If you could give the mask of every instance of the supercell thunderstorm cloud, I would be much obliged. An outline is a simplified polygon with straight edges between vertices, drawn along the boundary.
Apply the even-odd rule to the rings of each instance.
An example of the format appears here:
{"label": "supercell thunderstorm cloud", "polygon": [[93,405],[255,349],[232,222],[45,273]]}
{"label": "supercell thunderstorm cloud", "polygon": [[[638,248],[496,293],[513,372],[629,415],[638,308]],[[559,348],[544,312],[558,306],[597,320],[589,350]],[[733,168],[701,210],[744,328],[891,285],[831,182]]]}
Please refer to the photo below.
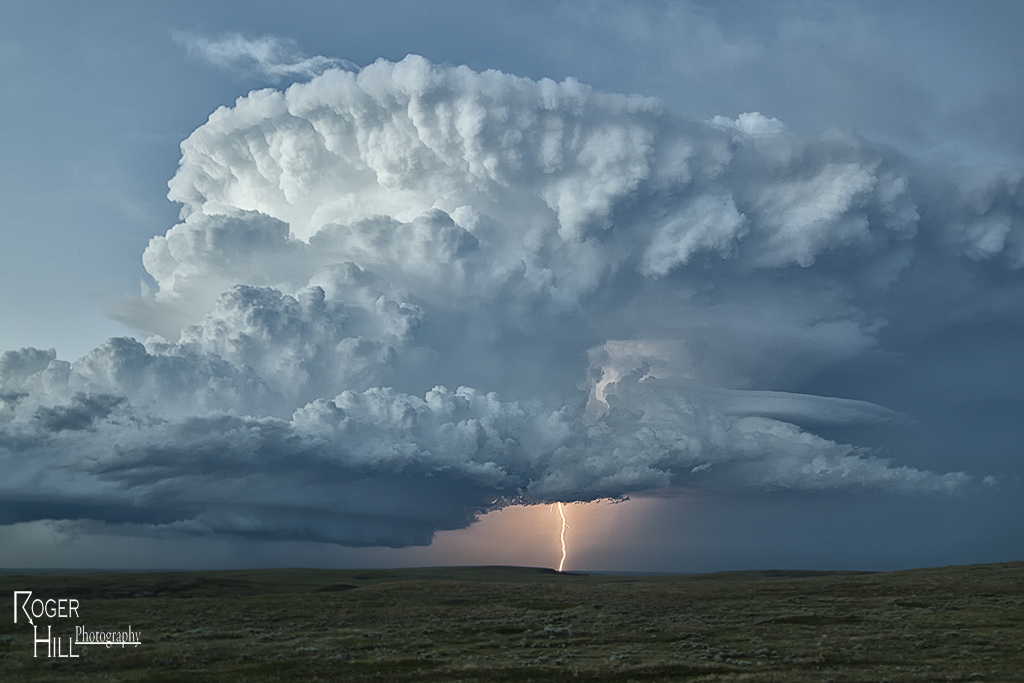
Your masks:
{"label": "supercell thunderstorm cloud", "polygon": [[215,112],[185,140],[168,198],[181,204],[181,222],[151,240],[141,258],[156,287],[118,302],[114,314],[146,339],[114,338],[72,363],[41,349],[11,350],[0,357],[0,525],[44,519],[119,526],[136,535],[220,534],[396,547],[428,544],[437,530],[464,528],[483,512],[513,504],[587,501],[653,492],[764,490],[879,490],[904,495],[962,495],[980,487],[990,471],[910,466],[895,453],[834,437],[855,426],[908,425],[914,418],[887,406],[809,391],[815,377],[843,364],[892,362],[898,351],[947,326],[1019,315],[1024,261],[1024,194],[1021,173],[926,166],[892,148],[849,133],[799,134],[760,112],[686,121],[653,98],[602,93],[570,78],[559,82],[439,65],[411,56],[358,68],[330,63],[302,83],[252,92]]}

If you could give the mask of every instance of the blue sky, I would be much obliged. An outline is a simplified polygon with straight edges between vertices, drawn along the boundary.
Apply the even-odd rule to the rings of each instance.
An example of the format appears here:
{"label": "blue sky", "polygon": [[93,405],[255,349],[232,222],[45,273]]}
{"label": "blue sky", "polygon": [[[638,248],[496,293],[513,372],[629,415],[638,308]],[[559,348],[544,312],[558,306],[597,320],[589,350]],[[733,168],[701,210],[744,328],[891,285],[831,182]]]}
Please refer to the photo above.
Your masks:
{"label": "blue sky", "polygon": [[[0,450],[11,474],[3,490],[4,566],[226,566],[276,564],[283,554],[301,564],[544,563],[553,523],[549,503],[576,500],[577,567],[677,570],[791,566],[882,568],[1018,559],[1024,542],[1019,530],[1024,282],[1024,134],[1015,114],[1024,104],[1020,3],[326,3],[47,3],[12,2],[0,9],[0,188],[0,351],[4,350]],[[414,119],[408,100],[451,113],[457,123]],[[507,507],[465,527],[499,500],[537,504]],[[552,129],[576,130],[552,157]]]}

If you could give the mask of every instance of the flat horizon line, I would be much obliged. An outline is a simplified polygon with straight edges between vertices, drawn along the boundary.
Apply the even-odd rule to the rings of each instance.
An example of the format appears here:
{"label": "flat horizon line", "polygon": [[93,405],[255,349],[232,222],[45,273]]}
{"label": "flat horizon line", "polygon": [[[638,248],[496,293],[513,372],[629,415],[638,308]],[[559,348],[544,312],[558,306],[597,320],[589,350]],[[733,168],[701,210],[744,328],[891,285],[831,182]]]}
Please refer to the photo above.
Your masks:
{"label": "flat horizon line", "polygon": [[347,572],[358,571],[393,572],[424,570],[483,569],[500,569],[533,570],[566,575],[629,576],[693,576],[748,573],[752,572],[768,574],[778,573],[788,575],[865,574],[887,573],[951,567],[966,567],[1015,563],[1023,560],[1004,560],[982,563],[935,565],[927,565],[896,569],[876,569],[872,570],[854,569],[760,568],[733,569],[702,571],[575,569],[560,571],[552,567],[489,564],[483,565],[431,565],[400,567],[367,566],[363,567],[313,567],[307,566],[200,568],[112,568],[93,567],[73,568],[47,567],[0,567],[0,575],[56,575],[113,573],[123,574],[237,572],[286,571],[328,571]]}

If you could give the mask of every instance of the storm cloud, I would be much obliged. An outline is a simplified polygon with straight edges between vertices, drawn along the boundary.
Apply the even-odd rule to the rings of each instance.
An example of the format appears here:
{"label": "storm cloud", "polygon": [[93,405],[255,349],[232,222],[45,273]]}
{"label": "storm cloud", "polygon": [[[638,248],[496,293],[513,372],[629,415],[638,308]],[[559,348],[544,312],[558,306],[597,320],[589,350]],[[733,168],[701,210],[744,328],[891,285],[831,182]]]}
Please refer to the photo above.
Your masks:
{"label": "storm cloud", "polygon": [[[1018,171],[923,167],[898,151],[845,132],[806,137],[757,112],[701,121],[683,120],[652,98],[602,93],[571,79],[558,82],[435,64],[411,55],[397,63],[380,60],[359,71],[309,59],[286,73],[311,80],[253,92],[216,112],[186,139],[168,197],[181,205],[181,222],[151,240],[141,259],[156,288],[119,302],[112,314],[149,338],[112,340],[72,363],[35,348],[9,351],[0,358],[1,524],[36,519],[80,519],[127,525],[139,534],[224,534],[394,546],[429,543],[434,531],[466,527],[482,512],[510,504],[612,498],[654,491],[874,489],[911,495],[968,493],[987,472],[936,471],[902,465],[889,454],[822,436],[831,428],[876,424],[896,429],[914,418],[869,402],[801,391],[815,374],[859,359],[892,357],[882,331],[917,340],[951,325],[1019,315],[1024,257],[1024,175]],[[196,47],[232,61],[250,49],[228,42]]]}

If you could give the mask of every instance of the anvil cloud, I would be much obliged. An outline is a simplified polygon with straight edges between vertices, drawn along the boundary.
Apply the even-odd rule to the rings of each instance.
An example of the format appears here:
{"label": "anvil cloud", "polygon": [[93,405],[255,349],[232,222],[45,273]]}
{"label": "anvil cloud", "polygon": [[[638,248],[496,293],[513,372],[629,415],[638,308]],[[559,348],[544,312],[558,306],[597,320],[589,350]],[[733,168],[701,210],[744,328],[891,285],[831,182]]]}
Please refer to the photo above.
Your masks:
{"label": "anvil cloud", "polygon": [[683,120],[654,99],[597,92],[573,79],[535,81],[498,72],[439,66],[412,55],[396,63],[380,60],[360,70],[333,68],[284,90],[260,89],[217,111],[186,139],[168,197],[182,206],[180,223],[152,239],[141,258],[157,289],[118,302],[116,317],[150,336],[143,342],[117,337],[72,363],[39,348],[9,351],[0,358],[0,523],[62,518],[127,525],[139,534],[223,534],[395,546],[429,543],[436,530],[465,527],[481,512],[514,503],[592,500],[654,491],[760,489],[875,489],[910,494],[967,492],[987,473],[931,471],[903,465],[889,454],[819,435],[833,426],[903,424],[911,418],[876,403],[800,392],[803,380],[843,362],[890,354],[880,334],[910,307],[919,311],[900,333],[912,336],[977,316],[1014,315],[1024,261],[1024,194],[1018,172],[924,168],[897,151],[846,132],[805,137],[756,112],[701,121]]}

